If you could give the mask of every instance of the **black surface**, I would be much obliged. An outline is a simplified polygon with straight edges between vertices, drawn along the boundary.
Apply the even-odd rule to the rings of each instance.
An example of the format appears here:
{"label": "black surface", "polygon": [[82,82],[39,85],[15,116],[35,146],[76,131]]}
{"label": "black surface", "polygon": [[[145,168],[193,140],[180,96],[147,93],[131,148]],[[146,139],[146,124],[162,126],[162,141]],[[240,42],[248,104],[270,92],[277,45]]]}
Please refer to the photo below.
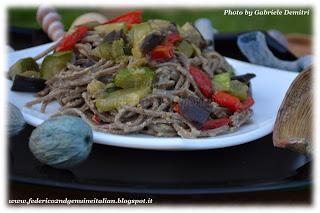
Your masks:
{"label": "black surface", "polygon": [[[219,33],[214,35],[214,44],[215,50],[224,56],[244,61],[248,62],[247,58],[244,56],[240,50],[237,45],[237,37],[242,34],[247,32],[240,32],[238,33]],[[272,53],[278,58],[284,60],[292,61],[297,59],[289,50],[270,36],[266,33],[264,32],[266,39],[266,41],[267,45]]]}
{"label": "black surface", "polygon": [[15,27],[10,27],[8,32],[9,44],[13,49],[18,50],[27,48],[35,46],[46,43],[51,42],[49,38],[46,33],[45,33],[40,29],[19,28]]}
{"label": "black surface", "polygon": [[[272,138],[270,134],[258,140],[242,145],[220,149],[196,151],[160,151],[122,148],[95,144],[88,159],[81,164],[69,170],[59,170],[43,165],[34,158],[28,147],[28,139],[34,127],[27,125],[20,135],[9,139],[9,179],[15,183],[29,183],[50,186],[95,191],[114,192],[162,195],[219,194],[246,192],[259,192],[267,190],[289,190],[305,188],[310,188],[312,182],[309,159],[302,155],[288,150],[275,148],[272,143]],[[16,29],[9,29],[10,45],[18,49],[25,48],[48,42],[48,38],[40,30]],[[226,47],[225,55],[232,55],[234,49]],[[39,38],[36,42],[33,38]]]}
{"label": "black surface", "polygon": [[274,148],[270,135],[250,143],[232,147],[220,149],[196,151],[161,151],[123,148],[94,144],[89,158],[81,164],[69,170],[60,170],[43,165],[36,160],[28,148],[28,139],[34,127],[28,126],[20,135],[10,139],[10,179],[14,181],[86,190],[114,192],[156,194],[205,194],[228,193],[295,188],[308,187],[310,183],[310,176],[309,160],[304,156],[288,150]]}

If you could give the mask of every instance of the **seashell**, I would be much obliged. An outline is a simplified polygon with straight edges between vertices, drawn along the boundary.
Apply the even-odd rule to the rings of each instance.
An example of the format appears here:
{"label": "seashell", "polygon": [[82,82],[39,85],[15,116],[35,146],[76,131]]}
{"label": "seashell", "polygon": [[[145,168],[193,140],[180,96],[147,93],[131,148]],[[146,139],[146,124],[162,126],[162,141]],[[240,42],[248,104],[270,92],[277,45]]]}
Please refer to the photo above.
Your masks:
{"label": "seashell", "polygon": [[93,141],[93,133],[91,127],[79,117],[62,115],[64,116],[54,116],[44,122],[33,131],[29,140],[29,147],[36,159],[45,164],[55,168],[68,168],[80,163],[86,159],[90,153]]}
{"label": "seashell", "polygon": [[99,13],[95,13],[91,12],[92,13],[86,13],[82,15],[81,15],[75,19],[70,28],[70,29],[76,26],[90,22],[97,22],[102,24],[103,23],[107,21],[107,18],[103,15]]}
{"label": "seashell", "polygon": [[46,5],[42,5],[38,7],[37,13],[36,17],[37,15],[37,20],[39,24],[41,24],[44,18],[48,13],[52,12],[56,12],[56,9],[54,7]]}
{"label": "seashell", "polygon": [[41,25],[43,30],[48,34],[49,38],[55,41],[62,37],[64,34],[64,26],[61,22],[61,17],[57,12],[55,8],[50,6],[40,6],[37,11],[37,20],[40,25]]}
{"label": "seashell", "polygon": [[60,22],[62,24],[60,21],[61,20],[61,16],[58,13],[54,12],[48,12],[50,13],[46,14],[42,21],[42,27],[45,32],[48,33],[48,29],[51,24],[52,26],[52,23]]}
{"label": "seashell", "polygon": [[64,28],[63,24],[59,21],[56,21],[52,22],[49,26],[47,30],[47,33],[51,39],[55,41],[57,40],[64,35]]}
{"label": "seashell", "polygon": [[287,148],[307,155],[311,155],[312,141],[311,142],[312,134],[312,67],[309,67],[298,75],[289,88],[287,92],[280,108],[278,112],[276,120],[273,131],[273,142],[274,146],[282,148]]}

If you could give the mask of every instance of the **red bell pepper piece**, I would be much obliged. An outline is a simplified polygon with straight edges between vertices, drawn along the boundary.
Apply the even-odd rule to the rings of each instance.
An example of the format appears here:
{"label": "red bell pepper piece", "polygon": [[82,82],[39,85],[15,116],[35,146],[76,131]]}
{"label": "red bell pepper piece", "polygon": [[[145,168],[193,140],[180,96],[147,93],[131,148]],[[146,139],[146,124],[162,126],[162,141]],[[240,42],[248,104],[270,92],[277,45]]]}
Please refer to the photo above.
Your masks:
{"label": "red bell pepper piece", "polygon": [[212,91],[212,84],[209,76],[204,72],[198,68],[191,65],[189,69],[189,71],[191,75],[195,81],[198,87],[202,93],[205,97],[209,98],[211,97],[213,92]]}
{"label": "red bell pepper piece", "polygon": [[64,36],[64,37],[60,44],[56,49],[56,51],[65,51],[72,50],[78,41],[80,41],[86,34],[88,30],[88,27],[83,25],[79,26],[78,26],[73,33]]}
{"label": "red bell pepper piece", "polygon": [[227,125],[232,121],[228,118],[220,118],[218,119],[210,119],[203,124],[201,128],[201,130],[206,130],[218,128],[225,125]]}
{"label": "red bell pepper piece", "polygon": [[173,33],[171,33],[167,35],[166,39],[166,43],[172,44],[173,45],[177,42],[182,40],[182,38],[179,34]]}
{"label": "red bell pepper piece", "polygon": [[248,96],[246,100],[242,102],[236,97],[229,94],[228,93],[219,91],[220,92],[216,92],[212,97],[213,101],[214,101],[220,105],[229,109],[230,111],[234,112],[238,111],[236,112],[242,111],[248,109],[254,104],[254,100],[253,99],[251,96]]}
{"label": "red bell pepper piece", "polygon": [[166,40],[164,44],[159,45],[151,50],[150,57],[151,55],[151,59],[156,60],[167,60],[173,58],[174,53],[173,52],[173,47],[174,43],[181,40],[183,38],[178,34],[170,33],[172,34],[167,35]]}
{"label": "red bell pepper piece", "polygon": [[165,60],[173,58],[173,50],[172,45],[168,44],[163,44],[165,45],[160,45],[156,47],[153,49],[152,50],[150,54],[151,59],[156,60]]}
{"label": "red bell pepper piece", "polygon": [[141,23],[142,19],[142,12],[140,11],[131,11],[133,12],[128,12],[124,14],[107,21],[105,24],[116,23],[124,22],[128,24],[137,24]]}
{"label": "red bell pepper piece", "polygon": [[178,103],[174,103],[173,106],[173,111],[177,113],[180,113],[180,107]]}
{"label": "red bell pepper piece", "polygon": [[252,96],[248,96],[247,99],[242,102],[241,110],[245,110],[250,108],[254,103],[254,98],[253,100]]}
{"label": "red bell pepper piece", "polygon": [[214,101],[220,105],[221,106],[228,108],[228,109],[233,112],[242,110],[241,109],[242,105],[241,100],[236,97],[229,94],[228,93],[219,91],[220,92],[216,92],[212,97],[213,101]]}
{"label": "red bell pepper piece", "polygon": [[95,124],[99,125],[101,121],[100,117],[98,115],[94,114],[91,119]]}

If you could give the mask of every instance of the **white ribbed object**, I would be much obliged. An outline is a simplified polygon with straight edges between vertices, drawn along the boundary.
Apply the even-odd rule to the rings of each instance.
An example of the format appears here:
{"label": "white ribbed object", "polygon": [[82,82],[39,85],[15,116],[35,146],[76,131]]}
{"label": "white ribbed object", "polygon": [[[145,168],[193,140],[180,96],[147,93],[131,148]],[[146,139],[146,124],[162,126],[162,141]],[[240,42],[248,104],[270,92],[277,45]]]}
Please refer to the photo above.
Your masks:
{"label": "white ribbed object", "polygon": [[55,41],[62,37],[64,34],[64,26],[61,22],[61,16],[59,15],[54,7],[45,5],[43,5],[38,8],[37,13],[37,20],[40,25],[41,25],[43,30],[48,34],[49,38]]}

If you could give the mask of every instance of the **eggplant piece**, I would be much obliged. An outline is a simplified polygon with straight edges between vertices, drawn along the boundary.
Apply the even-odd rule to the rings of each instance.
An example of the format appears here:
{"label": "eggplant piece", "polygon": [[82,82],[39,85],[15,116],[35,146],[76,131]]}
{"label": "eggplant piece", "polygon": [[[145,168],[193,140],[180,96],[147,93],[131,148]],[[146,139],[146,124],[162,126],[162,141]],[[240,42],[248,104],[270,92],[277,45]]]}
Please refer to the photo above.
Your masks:
{"label": "eggplant piece", "polygon": [[198,98],[192,97],[187,97],[189,98],[182,99],[179,103],[180,114],[189,121],[195,124],[196,127],[199,128],[209,119],[210,113],[210,109],[211,107],[209,103],[205,102]]}
{"label": "eggplant piece", "polygon": [[143,54],[149,53],[152,49],[161,44],[165,37],[160,31],[155,31],[146,36],[143,40],[140,45],[140,49]]}
{"label": "eggplant piece", "polygon": [[44,89],[46,86],[45,82],[47,82],[44,79],[36,78],[29,77],[20,75],[16,75],[14,79],[13,84],[11,88],[12,91],[27,92],[38,92]]}
{"label": "eggplant piece", "polygon": [[180,33],[182,36],[184,38],[190,42],[194,44],[198,47],[202,49],[206,47],[207,45],[207,43],[200,32],[199,31],[194,25],[188,22],[187,21],[180,29]]}
{"label": "eggplant piece", "polygon": [[231,80],[237,80],[244,83],[248,85],[251,79],[255,77],[256,77],[256,75],[252,73],[248,73],[243,75],[233,76],[232,75]]}
{"label": "eggplant piece", "polygon": [[248,94],[251,95],[252,95],[252,89],[250,81],[252,78],[256,77],[256,75],[252,73],[248,73],[243,75],[233,76],[232,75],[231,80],[237,80],[244,83],[248,86]]}
{"label": "eggplant piece", "polygon": [[104,40],[109,43],[113,43],[116,40],[118,40],[122,38],[125,42],[126,40],[126,36],[122,29],[117,31],[115,30],[113,31],[108,34],[107,35]]}
{"label": "eggplant piece", "polygon": [[159,30],[159,31],[167,33],[167,34],[171,32],[172,33],[176,33],[178,34],[179,32],[177,28],[177,27],[176,23],[165,20],[157,19],[150,19],[152,20],[148,20],[148,22],[153,30]]}

